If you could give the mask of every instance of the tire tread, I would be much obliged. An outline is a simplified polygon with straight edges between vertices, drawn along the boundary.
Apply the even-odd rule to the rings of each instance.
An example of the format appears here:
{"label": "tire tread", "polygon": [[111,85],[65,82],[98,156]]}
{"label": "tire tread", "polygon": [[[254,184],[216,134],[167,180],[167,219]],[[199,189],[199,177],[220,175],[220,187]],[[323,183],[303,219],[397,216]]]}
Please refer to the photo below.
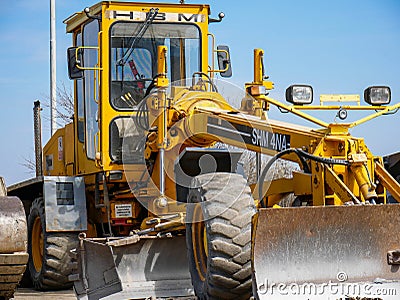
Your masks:
{"label": "tire tread", "polygon": [[[246,181],[241,175],[230,173],[211,173],[197,176],[193,179],[191,187],[195,193],[199,193],[203,206],[203,211],[207,233],[209,256],[207,266],[207,278],[205,284],[205,291],[196,291],[197,296],[201,299],[250,299],[252,290],[251,267],[251,222],[255,209],[254,201]],[[199,284],[194,283],[195,289]]]}

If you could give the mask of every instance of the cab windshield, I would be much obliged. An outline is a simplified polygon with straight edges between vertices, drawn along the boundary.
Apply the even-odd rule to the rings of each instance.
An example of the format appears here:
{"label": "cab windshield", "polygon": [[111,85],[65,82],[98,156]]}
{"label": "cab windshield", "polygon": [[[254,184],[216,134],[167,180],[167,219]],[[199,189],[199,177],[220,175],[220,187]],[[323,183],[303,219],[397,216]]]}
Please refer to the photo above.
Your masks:
{"label": "cab windshield", "polygon": [[154,23],[149,26],[142,37],[134,42],[135,38],[141,28],[143,23],[119,22],[113,25],[111,30],[110,73],[110,98],[111,104],[115,109],[122,110],[132,110],[137,108],[137,104],[143,99],[152,80],[157,74],[157,46],[164,45],[168,47],[167,65],[168,69],[167,75],[171,83],[180,81],[186,78],[191,78],[192,74],[200,71],[200,33],[198,27],[193,24],[186,24]]}

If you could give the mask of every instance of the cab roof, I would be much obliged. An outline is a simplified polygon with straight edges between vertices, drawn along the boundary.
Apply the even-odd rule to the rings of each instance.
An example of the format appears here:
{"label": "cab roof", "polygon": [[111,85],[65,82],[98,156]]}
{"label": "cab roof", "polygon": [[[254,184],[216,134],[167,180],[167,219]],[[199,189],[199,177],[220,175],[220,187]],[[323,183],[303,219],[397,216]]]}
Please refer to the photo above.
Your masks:
{"label": "cab roof", "polygon": [[[111,1],[101,1],[96,4],[92,5],[89,9],[91,15],[97,15],[101,13],[103,7],[111,9],[116,8],[126,7],[127,9],[131,7],[132,9],[137,10],[140,8],[153,8],[151,7],[165,8],[178,7],[187,9],[198,10],[202,10],[206,9],[208,15],[210,15],[210,9],[209,5],[205,4],[190,4],[168,3],[144,2],[133,2]],[[73,32],[77,28],[78,28],[89,19],[84,11],[80,11],[82,12],[77,12],[72,15],[63,21],[66,26],[66,32],[69,33]]]}

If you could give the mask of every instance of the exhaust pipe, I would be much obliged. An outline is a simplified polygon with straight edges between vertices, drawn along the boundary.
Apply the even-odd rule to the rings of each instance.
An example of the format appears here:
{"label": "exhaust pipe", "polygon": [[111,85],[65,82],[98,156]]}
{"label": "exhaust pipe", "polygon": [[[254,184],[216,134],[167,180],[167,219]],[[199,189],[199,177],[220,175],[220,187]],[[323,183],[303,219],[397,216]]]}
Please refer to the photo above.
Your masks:
{"label": "exhaust pipe", "polygon": [[36,173],[36,177],[43,176],[42,151],[42,146],[41,125],[41,115],[40,110],[41,112],[40,101],[38,100],[34,102],[34,106],[33,110],[34,114],[34,137],[35,151]]}

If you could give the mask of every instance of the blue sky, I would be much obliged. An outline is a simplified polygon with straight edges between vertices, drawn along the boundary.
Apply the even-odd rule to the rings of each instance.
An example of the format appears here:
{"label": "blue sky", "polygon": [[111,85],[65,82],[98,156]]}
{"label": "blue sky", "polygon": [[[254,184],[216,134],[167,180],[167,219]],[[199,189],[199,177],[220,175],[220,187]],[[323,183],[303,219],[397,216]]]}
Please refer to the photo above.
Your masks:
{"label": "blue sky", "polygon": [[[283,100],[286,87],[294,83],[305,83],[313,85],[315,94],[314,101],[318,102],[319,94],[332,93],[362,94],[366,87],[372,85],[389,85],[392,90],[392,103],[400,102],[400,8],[399,0],[353,0],[319,1],[313,0],[291,1],[287,0],[275,1],[254,0],[250,1],[215,1],[208,1],[215,17],[221,10],[227,15],[222,23],[212,25],[211,30],[216,34],[218,43],[230,45],[234,75],[231,81],[240,86],[253,79],[252,58],[254,48],[263,48],[266,53],[265,60],[267,71],[276,88],[270,95]],[[25,158],[34,158],[32,116],[33,101],[37,99],[45,100],[49,94],[49,0],[13,0],[3,7],[0,22],[0,100],[2,104],[0,112],[0,175],[4,176],[8,185],[31,177],[22,164]],[[364,136],[370,149],[380,155],[400,151],[400,141],[399,134],[400,112],[396,115],[379,118],[351,131],[355,136]],[[75,12],[96,2],[85,0],[56,0],[57,30],[57,82],[72,86],[66,74],[66,49],[70,44],[71,37],[65,33],[65,27],[62,21]],[[49,139],[48,109],[43,111],[43,142]],[[270,117],[295,121],[292,117],[271,110]],[[326,121],[333,121],[333,115],[329,115]],[[189,3],[199,3],[199,1],[185,1]],[[353,118],[359,115],[349,114]]]}

